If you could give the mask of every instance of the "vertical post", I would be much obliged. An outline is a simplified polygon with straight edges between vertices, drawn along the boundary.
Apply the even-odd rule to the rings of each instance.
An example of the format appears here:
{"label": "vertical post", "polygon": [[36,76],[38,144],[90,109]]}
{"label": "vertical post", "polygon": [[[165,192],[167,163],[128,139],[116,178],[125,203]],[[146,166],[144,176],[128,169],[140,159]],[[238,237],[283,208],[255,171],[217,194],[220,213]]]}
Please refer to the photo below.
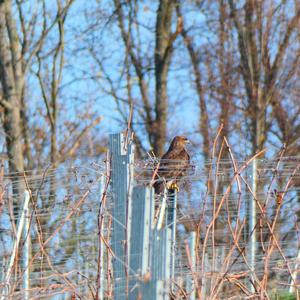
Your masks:
{"label": "vertical post", "polygon": [[132,239],[131,244],[131,248],[130,267],[135,272],[134,276],[137,272],[140,275],[145,275],[149,270],[149,254],[150,232],[150,228],[151,222],[150,217],[150,211],[152,200],[151,189],[141,186],[136,186],[133,190],[133,207],[132,212],[135,217],[132,221],[131,236]]}
{"label": "vertical post", "polygon": [[[175,250],[176,228],[176,215],[177,195],[175,190],[169,190],[161,199],[162,203],[161,212],[157,223],[158,225],[153,231],[151,241],[152,241],[151,256],[151,270],[153,282],[152,287],[151,287],[153,295],[157,295],[155,299],[169,299],[169,293],[172,288],[175,275]],[[164,204],[167,204],[166,209]],[[166,213],[163,213],[164,209]]]}
{"label": "vertical post", "polygon": [[152,239],[151,260],[151,271],[153,280],[160,280],[165,277],[164,276],[163,270],[164,258],[163,254],[164,244],[164,235],[165,227],[160,230],[155,229],[153,230]]}
{"label": "vertical post", "polygon": [[[168,225],[172,226],[171,221],[169,224],[168,214],[170,218],[169,206],[162,205],[160,215],[157,224],[156,228],[151,227],[152,229],[150,233],[151,239],[151,247],[150,251],[151,263],[151,282],[147,285],[144,286],[143,295],[143,299],[153,299],[160,300],[169,299],[170,284],[171,275],[170,277],[171,269],[171,260],[172,230],[168,226]],[[167,192],[161,199],[159,200],[166,203]],[[152,210],[154,211],[154,206],[152,206]]]}
{"label": "vertical post", "polygon": [[126,144],[126,140],[123,134],[112,134],[110,137],[109,146],[111,157],[111,187],[113,198],[113,207],[112,211],[113,219],[112,248],[115,255],[113,262],[114,286],[114,299],[125,299],[124,295],[128,295],[129,273],[130,249],[131,217],[131,213],[132,201],[131,197],[132,192],[133,170],[134,155],[133,150],[133,146],[130,144]]}
{"label": "vertical post", "polygon": [[[296,259],[296,263],[295,266],[293,274],[292,272],[291,280],[291,284],[289,290],[290,293],[294,293],[296,292],[297,276],[299,272],[298,270],[299,266],[300,258],[300,250],[298,250],[298,255]],[[299,292],[297,289],[297,293]]]}
{"label": "vertical post", "polygon": [[[100,263],[101,261],[100,270],[100,280],[99,295],[99,299],[103,299],[104,293],[104,278],[105,280],[104,273],[105,268],[104,265],[104,253],[105,245],[102,239],[101,238],[100,244],[101,242],[100,249]],[[104,181],[104,176],[101,176],[100,183],[100,199],[103,199],[102,194],[103,196],[105,182]],[[102,225],[101,228],[101,237],[105,236],[104,235],[105,226]],[[102,205],[103,205],[103,203],[99,204]]]}
{"label": "vertical post", "polygon": [[131,276],[130,288],[133,292],[130,292],[129,299],[135,300],[139,298],[139,294],[143,295],[143,285],[141,279],[150,271],[149,260],[150,248],[149,250],[150,241],[151,219],[151,211],[153,199],[152,191],[149,187],[137,186],[133,188],[132,199],[132,215],[133,215],[131,227],[131,240],[130,267],[130,278]]}
{"label": "vertical post", "polygon": [[163,259],[162,263],[163,269],[163,278],[168,281],[170,282],[169,287],[172,291],[173,284],[172,280],[173,280],[172,274],[171,272],[173,268],[172,263],[173,258],[172,247],[172,231],[169,227],[165,227],[163,233],[164,233],[163,238],[163,251],[162,255]]}
{"label": "vertical post", "polygon": [[[196,252],[195,248],[196,242],[196,232],[191,232],[189,236],[188,242],[191,259],[191,272],[195,272],[196,262]],[[189,298],[190,300],[194,300],[196,299],[195,297],[196,293],[195,288],[194,278],[193,274],[192,274],[188,276],[187,281],[187,291],[189,294]]]}
{"label": "vertical post", "polygon": [[[249,225],[249,234],[251,234],[250,241],[250,265],[253,273],[255,268],[256,248],[256,232],[255,228],[257,220],[256,219],[256,201],[254,197],[253,197],[251,202],[250,203],[249,220],[250,218]],[[255,197],[257,197],[257,159],[254,159],[252,169],[252,190]],[[254,292],[254,287],[255,286],[251,285],[251,291]]]}
{"label": "vertical post", "polygon": [[[30,258],[30,249],[31,245],[30,230],[30,211],[28,205],[27,206],[24,210],[25,217],[24,226],[24,236],[25,240],[23,252],[23,256],[24,262],[23,260],[24,268],[24,280],[23,284],[25,292],[24,295],[24,300],[28,300],[30,299],[29,295],[30,281],[30,268],[29,264]],[[24,194],[25,202],[29,204],[30,195],[29,191],[25,190]]]}
{"label": "vertical post", "polygon": [[162,197],[161,198],[161,205],[159,215],[158,217],[156,229],[159,230],[163,227],[163,225],[165,218],[167,211],[166,213],[167,201],[167,194],[168,194],[166,189],[164,189],[164,193]]}
{"label": "vertical post", "polygon": [[[149,298],[145,297],[142,299],[157,299],[155,300],[169,299],[169,295],[170,287],[169,281],[171,278],[170,274],[171,268],[171,240],[172,234],[171,230],[166,225],[162,229],[158,230],[157,229],[153,230],[152,240],[151,259],[151,285],[149,285],[150,291],[148,291]],[[165,222],[167,221],[165,217]]]}
{"label": "vertical post", "polygon": [[177,204],[177,193],[175,189],[173,190],[169,190],[168,193],[168,204],[167,223],[168,229],[167,233],[171,235],[167,245],[166,246],[166,250],[170,252],[170,268],[169,266],[170,273],[169,278],[170,276],[170,288],[172,292],[174,290],[175,268],[176,246],[176,222],[177,212],[176,208]]}
{"label": "vertical post", "polygon": [[6,274],[4,282],[4,287],[2,291],[2,293],[1,300],[5,299],[9,293],[9,283],[12,272],[13,266],[15,261],[15,257],[19,246],[19,244],[23,230],[25,219],[25,212],[28,208],[29,203],[29,199],[30,199],[28,191],[25,191],[24,196],[24,203],[22,212],[19,221],[17,231],[16,239],[15,239],[13,248]]}
{"label": "vertical post", "polygon": [[175,265],[176,247],[175,249],[176,243],[176,222],[177,212],[176,208],[177,204],[177,194],[176,190],[170,190],[168,194],[168,203],[167,224],[169,229],[170,227],[171,231],[171,237],[170,246],[169,244],[171,254],[170,269],[170,279],[174,280],[175,274]]}

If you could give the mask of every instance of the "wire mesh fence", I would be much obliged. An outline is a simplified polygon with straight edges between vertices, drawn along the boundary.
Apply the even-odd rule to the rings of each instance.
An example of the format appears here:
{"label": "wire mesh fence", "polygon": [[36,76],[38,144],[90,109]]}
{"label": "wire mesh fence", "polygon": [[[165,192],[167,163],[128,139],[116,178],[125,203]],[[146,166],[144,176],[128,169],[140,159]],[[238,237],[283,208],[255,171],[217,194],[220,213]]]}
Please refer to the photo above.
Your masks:
{"label": "wire mesh fence", "polygon": [[[153,185],[154,173],[159,160],[151,157],[147,160],[135,161],[131,156],[135,150],[127,148],[120,154],[117,168],[113,157],[108,156],[100,163],[64,165],[58,168],[39,171],[34,170],[18,174],[1,172],[1,214],[0,225],[1,299],[122,299],[141,296],[145,299],[223,299],[270,298],[287,293],[299,299],[300,239],[299,227],[300,205],[300,157],[286,157],[282,155],[271,160],[254,158],[247,160],[236,160],[228,154],[228,159],[215,158],[207,162],[195,159],[180,182],[174,205],[174,194],[167,191],[164,195],[154,195],[149,186]],[[20,242],[17,237],[22,217],[24,198],[23,194],[14,194],[12,184],[19,181],[25,182],[26,190],[30,191],[29,208],[26,212]],[[169,170],[177,164],[174,160],[168,164]],[[253,208],[250,203],[255,203],[255,215],[253,220]],[[15,248],[15,252],[12,266],[9,265]],[[166,182],[173,178],[163,178]]]}

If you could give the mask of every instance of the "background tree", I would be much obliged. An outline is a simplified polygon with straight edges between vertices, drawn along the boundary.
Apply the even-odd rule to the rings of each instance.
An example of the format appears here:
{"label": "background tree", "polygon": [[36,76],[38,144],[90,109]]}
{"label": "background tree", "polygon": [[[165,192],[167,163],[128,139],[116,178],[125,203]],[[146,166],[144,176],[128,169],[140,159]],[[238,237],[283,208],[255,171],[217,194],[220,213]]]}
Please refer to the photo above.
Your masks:
{"label": "background tree", "polygon": [[[9,162],[10,171],[13,173],[21,173],[24,169],[24,160],[22,142],[21,101],[21,96],[24,82],[24,78],[22,71],[21,53],[18,42],[18,38],[11,10],[11,1],[0,1],[0,76],[2,91],[0,99],[4,114],[3,119],[3,127],[5,131],[7,151]],[[20,194],[20,190],[25,186],[17,183],[14,187],[14,194]],[[15,200],[15,204],[19,201]]]}

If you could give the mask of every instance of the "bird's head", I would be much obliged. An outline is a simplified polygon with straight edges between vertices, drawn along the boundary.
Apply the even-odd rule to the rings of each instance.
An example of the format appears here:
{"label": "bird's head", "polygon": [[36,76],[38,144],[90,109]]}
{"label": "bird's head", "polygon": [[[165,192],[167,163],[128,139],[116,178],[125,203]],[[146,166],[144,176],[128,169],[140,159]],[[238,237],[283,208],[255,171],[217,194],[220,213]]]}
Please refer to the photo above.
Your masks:
{"label": "bird's head", "polygon": [[189,139],[187,137],[183,136],[175,136],[172,141],[171,145],[174,147],[183,147],[187,144],[190,143]]}

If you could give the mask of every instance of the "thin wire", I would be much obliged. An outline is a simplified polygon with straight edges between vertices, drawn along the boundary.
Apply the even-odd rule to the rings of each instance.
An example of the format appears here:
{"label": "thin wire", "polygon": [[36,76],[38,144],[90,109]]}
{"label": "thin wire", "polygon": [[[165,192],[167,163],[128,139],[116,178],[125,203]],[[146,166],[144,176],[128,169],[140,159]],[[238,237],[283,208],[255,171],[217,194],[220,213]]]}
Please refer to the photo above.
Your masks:
{"label": "thin wire", "polygon": [[[80,197],[80,192],[73,193],[75,189],[83,191],[91,188],[87,186],[88,181],[94,179],[96,184],[105,169],[105,163],[96,170],[92,167],[74,167],[63,169],[50,169],[45,173],[30,174],[30,171],[26,171],[26,178],[30,186],[39,188],[41,183],[44,182],[39,195],[40,198],[53,197],[47,201],[46,206],[35,209],[40,222],[48,222],[41,225],[44,238],[51,235],[53,231],[49,227],[51,223],[55,224],[55,220],[63,219],[69,212],[73,211],[71,206],[76,197]],[[88,236],[83,233],[74,233],[71,226],[72,220],[66,227],[45,249],[49,253],[51,262],[56,269],[63,270],[77,269],[73,267],[83,262],[90,264],[89,271],[95,275],[94,267],[97,257],[97,227],[88,230]],[[258,169],[260,173],[259,180],[269,179],[271,174],[275,174],[279,179],[288,177],[294,169],[296,160],[300,162],[300,157],[294,158],[290,157],[282,160],[279,170],[274,169],[278,160],[265,161],[267,160],[258,161],[264,166]],[[207,168],[216,164],[211,161],[203,163],[199,160],[194,162],[194,168],[183,179],[195,182],[200,180],[207,179]],[[139,183],[149,184],[153,173],[153,164],[145,167],[145,162],[138,161],[135,165],[136,178]],[[235,174],[230,160],[223,160],[219,163],[223,170],[216,175],[224,178],[224,181],[229,181]],[[231,195],[226,201],[230,204],[235,204],[240,198],[244,204],[253,198],[252,193],[243,191],[242,195]],[[87,208],[80,208],[74,219],[77,227],[84,223],[81,221],[94,212]],[[63,200],[66,195],[61,191],[57,193],[47,193],[48,185],[52,179],[56,179],[51,188],[66,191],[70,188],[72,195],[72,199]],[[286,240],[279,244],[286,251],[290,251],[289,247],[296,243],[298,230],[294,228],[288,231],[295,238],[295,242]],[[4,176],[4,180],[14,179],[14,183],[24,182],[24,175],[22,171],[18,173],[8,173]],[[268,265],[275,267],[285,263],[276,249]],[[241,257],[235,263],[231,273],[239,271],[250,271]],[[99,203],[99,196],[96,191],[90,198],[90,207],[95,208]],[[177,246],[178,256],[182,265],[188,261],[188,256]],[[220,258],[222,267],[227,252],[233,247],[229,243],[220,244],[223,250],[224,259]],[[184,267],[175,267],[177,274],[191,276],[192,272]],[[53,274],[52,270],[47,266],[47,260],[44,256],[43,263],[45,269],[42,273],[60,277],[60,274]],[[257,264],[257,274],[263,274],[263,254],[258,254],[257,259],[262,261]],[[232,217],[237,217],[239,212],[233,207],[227,208],[223,210]],[[189,217],[189,222],[198,222],[199,218],[186,215],[178,219],[177,224]],[[291,214],[295,214],[300,207],[294,206],[293,211],[286,201],[281,209],[288,209]],[[213,270],[209,269],[202,275],[200,270],[196,270],[198,278],[213,276],[208,274]],[[213,215],[213,208],[206,208],[206,224]],[[292,187],[285,195],[286,199],[290,194],[300,191],[300,187]],[[225,223],[225,230],[215,230],[215,234],[221,236],[228,231],[228,224]],[[204,189],[196,185],[193,189],[198,199],[199,193]],[[176,167],[177,160],[168,165],[168,172]],[[32,264],[32,268],[40,268],[41,261],[37,260]],[[106,211],[106,217],[113,217],[110,212],[113,206],[112,204]],[[210,239],[206,245],[208,254],[213,244]],[[31,272],[32,276],[41,276],[40,270]],[[295,258],[287,258],[288,264],[295,264]],[[13,231],[6,230],[5,234],[13,238]],[[9,212],[5,209],[2,215],[9,219]],[[239,242],[239,247],[247,247],[247,242]],[[22,197],[22,194],[10,194],[10,197]],[[267,235],[270,231],[263,227],[262,233]],[[114,279],[124,283],[125,278],[120,277]],[[108,193],[107,198],[112,203],[112,194]],[[95,222],[96,218],[89,218],[87,223]],[[64,236],[68,236],[70,230],[73,236],[64,240]],[[217,193],[217,201],[225,194]],[[139,257],[141,253],[137,252],[130,255]],[[264,196],[268,193],[258,193],[257,197]],[[287,272],[287,269],[278,269],[277,272]],[[38,283],[42,278],[31,278]],[[123,284],[119,284],[118,289],[124,288]],[[300,179],[300,173],[293,178]],[[242,165],[245,161],[239,161],[238,165]],[[291,250],[297,251],[298,245]],[[17,214],[13,214],[16,220],[18,220]],[[58,253],[62,248],[65,253]],[[32,247],[40,247],[38,243]],[[233,254],[231,262],[236,258]],[[84,244],[83,249],[77,248]],[[122,262],[122,258],[118,257],[116,258]],[[65,254],[72,249],[72,253]],[[116,210],[122,208],[115,206]],[[262,245],[258,240],[257,245]],[[239,255],[237,249],[235,254]],[[124,228],[126,224],[121,224]]]}

